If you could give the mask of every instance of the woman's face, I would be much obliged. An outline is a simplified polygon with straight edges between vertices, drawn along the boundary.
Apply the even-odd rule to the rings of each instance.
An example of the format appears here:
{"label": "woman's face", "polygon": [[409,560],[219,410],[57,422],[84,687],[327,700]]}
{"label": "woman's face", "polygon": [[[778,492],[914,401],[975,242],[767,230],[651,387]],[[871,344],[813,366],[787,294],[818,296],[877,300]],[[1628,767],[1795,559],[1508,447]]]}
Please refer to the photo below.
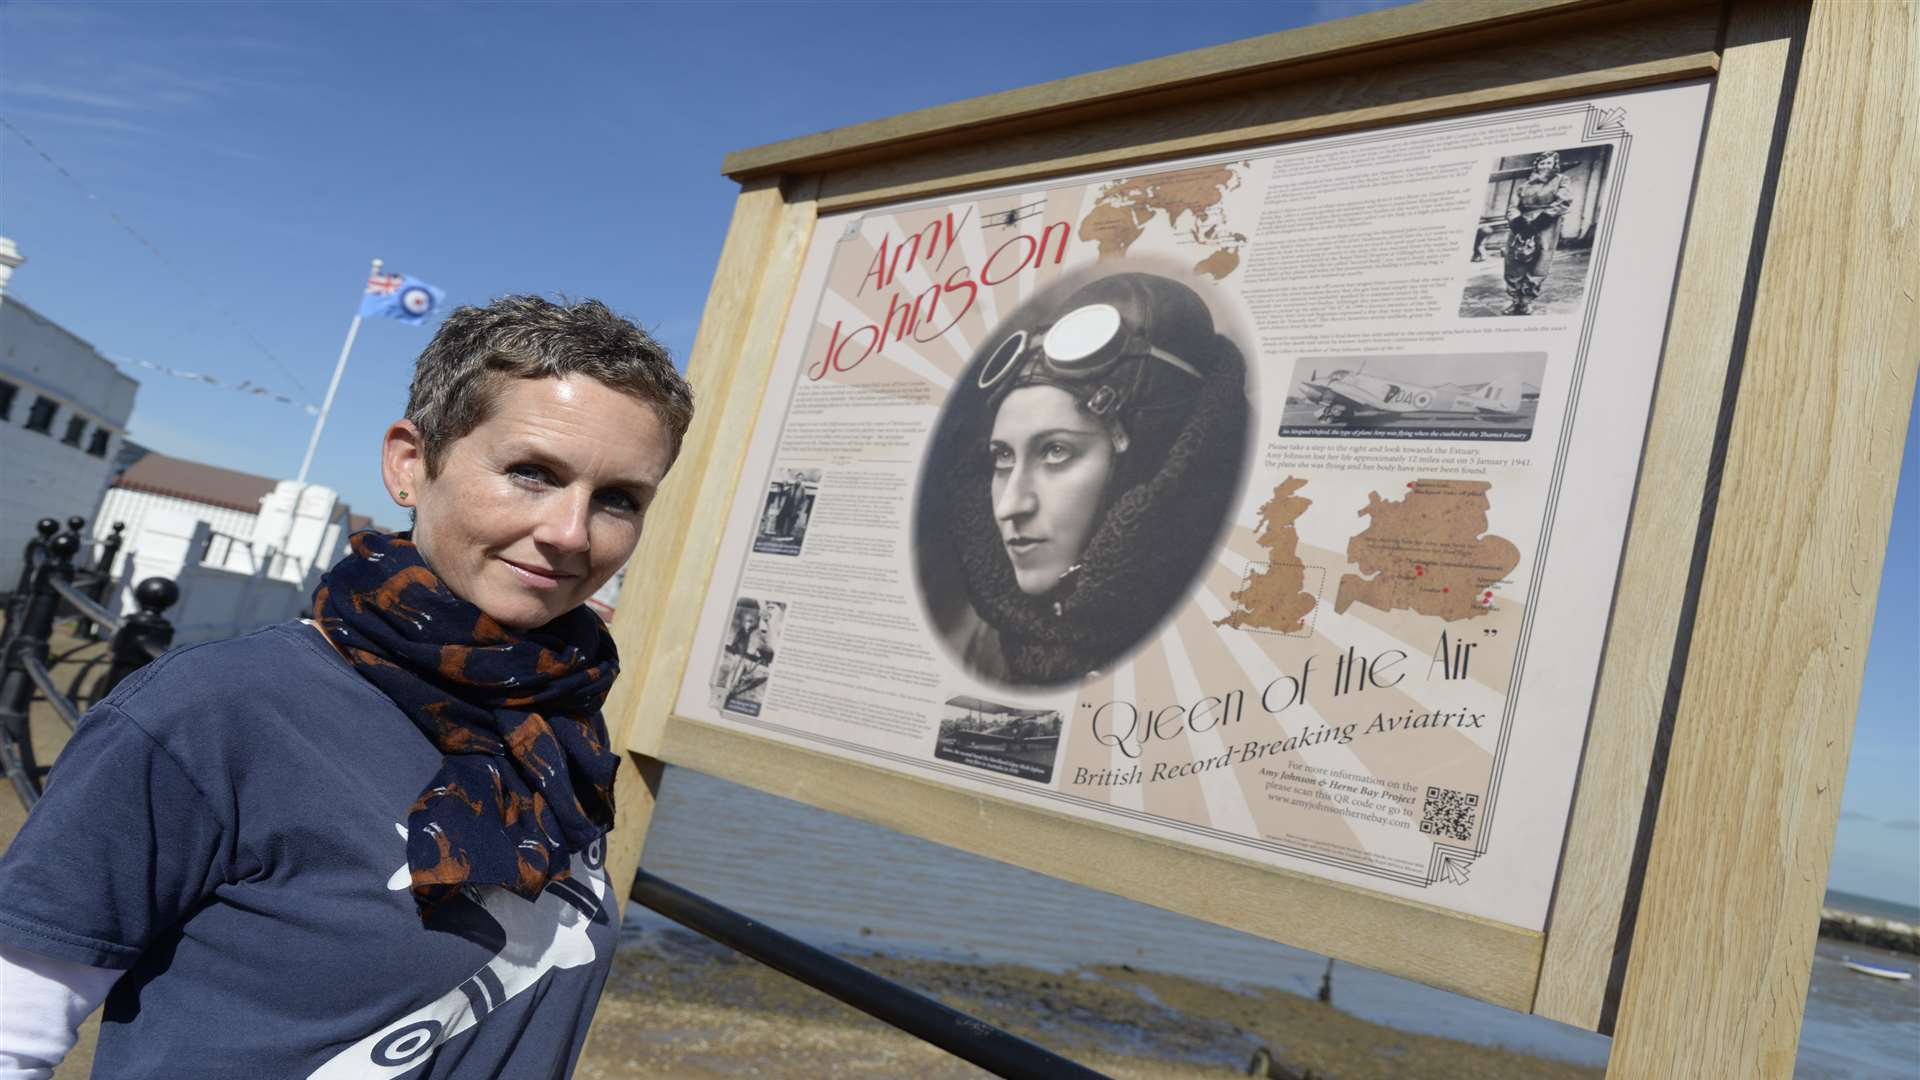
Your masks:
{"label": "woman's face", "polygon": [[427,562],[450,590],[511,629],[541,626],[585,601],[627,561],[641,534],[645,512],[672,462],[670,435],[650,405],[590,378],[513,379],[499,393],[492,416],[447,448],[438,477],[428,480],[417,428],[403,419],[390,428],[383,451],[383,476],[398,502],[415,510],[414,539]]}
{"label": "woman's face", "polygon": [[1079,558],[1097,526],[1104,492],[1116,460],[1116,450],[1102,422],[1082,411],[1074,397],[1056,386],[1035,385],[1013,390],[998,409],[990,437],[993,510],[1020,590],[1036,596],[1050,591]]}

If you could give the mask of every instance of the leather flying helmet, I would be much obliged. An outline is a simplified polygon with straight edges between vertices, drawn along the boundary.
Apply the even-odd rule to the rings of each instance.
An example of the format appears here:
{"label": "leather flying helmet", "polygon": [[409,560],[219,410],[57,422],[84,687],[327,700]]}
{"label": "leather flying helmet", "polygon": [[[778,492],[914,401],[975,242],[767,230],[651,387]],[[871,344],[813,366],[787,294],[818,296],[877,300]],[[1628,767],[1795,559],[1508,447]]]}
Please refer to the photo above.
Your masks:
{"label": "leather flying helmet", "polygon": [[1205,376],[1198,364],[1215,339],[1212,318],[1202,301],[1183,285],[1152,275],[1128,273],[1101,278],[1072,293],[1059,307],[1061,314],[1043,327],[1017,330],[1002,341],[979,367],[975,382],[996,408],[1014,389],[1032,385],[1051,385],[1071,393],[1088,413],[1114,423],[1136,409],[1169,405],[1168,398],[1187,399],[1197,392]]}

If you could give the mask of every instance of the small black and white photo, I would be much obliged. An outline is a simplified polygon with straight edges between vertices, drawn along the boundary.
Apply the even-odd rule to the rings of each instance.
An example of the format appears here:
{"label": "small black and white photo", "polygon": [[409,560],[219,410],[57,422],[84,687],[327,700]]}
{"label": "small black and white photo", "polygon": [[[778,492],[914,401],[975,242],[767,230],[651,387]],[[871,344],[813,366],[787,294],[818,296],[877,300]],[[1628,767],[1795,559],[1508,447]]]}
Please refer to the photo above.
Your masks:
{"label": "small black and white photo", "polygon": [[755,553],[796,556],[800,554],[814,506],[822,473],[817,469],[781,469],[774,472],[762,507],[752,546]]}
{"label": "small black and white photo", "polygon": [[736,600],[728,631],[710,681],[710,704],[722,710],[748,716],[758,716],[761,712],[767,683],[778,646],[786,611],[785,603],[741,597]]}
{"label": "small black and white photo", "polygon": [[1575,147],[1502,157],[1489,178],[1468,261],[1473,271],[1463,291],[1459,315],[1466,317],[1561,315],[1576,313],[1582,301],[1611,169],[1612,145]]}
{"label": "small black and white photo", "polygon": [[1401,355],[1309,357],[1296,361],[1278,436],[1417,440],[1426,439],[1525,442],[1533,435],[1546,356],[1544,351],[1439,355]]}
{"label": "small black and white photo", "polygon": [[1056,710],[1022,708],[962,695],[948,699],[939,728],[934,756],[946,761],[1043,783],[1052,780],[1063,722]]}

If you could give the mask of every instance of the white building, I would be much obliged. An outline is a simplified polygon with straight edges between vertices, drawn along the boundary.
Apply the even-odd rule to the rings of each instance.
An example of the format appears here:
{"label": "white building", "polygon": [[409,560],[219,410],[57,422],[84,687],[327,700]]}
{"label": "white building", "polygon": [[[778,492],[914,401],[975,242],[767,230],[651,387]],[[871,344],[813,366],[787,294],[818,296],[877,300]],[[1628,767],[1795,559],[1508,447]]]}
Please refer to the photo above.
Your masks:
{"label": "white building", "polygon": [[6,293],[7,280],[24,260],[10,240],[0,236],[0,465],[7,481],[0,485],[0,589],[12,589],[20,573],[22,552],[40,518],[91,517],[111,476],[114,456],[121,446],[138,386],[88,343]]}
{"label": "white building", "polygon": [[175,579],[182,598],[167,614],[175,626],[177,644],[222,637],[290,618],[306,607],[320,574],[345,554],[348,535],[371,524],[365,516],[353,514],[332,489],[314,484],[302,485],[149,452],[112,480],[94,519],[102,535],[115,523],[125,523],[123,556],[115,571],[120,583],[117,610],[132,610],[131,587],[151,575]]}

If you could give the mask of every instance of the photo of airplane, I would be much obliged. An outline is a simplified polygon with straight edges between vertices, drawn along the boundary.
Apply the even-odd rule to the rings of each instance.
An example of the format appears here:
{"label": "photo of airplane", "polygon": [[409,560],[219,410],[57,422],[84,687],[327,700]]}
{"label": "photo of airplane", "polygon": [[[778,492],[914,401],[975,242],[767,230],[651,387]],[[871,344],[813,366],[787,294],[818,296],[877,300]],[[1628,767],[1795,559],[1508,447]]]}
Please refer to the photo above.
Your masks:
{"label": "photo of airplane", "polygon": [[1519,378],[1511,377],[1471,386],[1448,384],[1430,387],[1368,374],[1363,370],[1337,369],[1323,377],[1316,371],[1301,385],[1304,396],[1320,406],[1316,421],[1343,419],[1352,422],[1407,420],[1449,420],[1473,417],[1500,422],[1520,419],[1524,395]]}
{"label": "photo of airplane", "polygon": [[1062,721],[1057,711],[1025,708],[986,701],[965,695],[949,699],[939,730],[934,755],[940,759],[1033,780],[1050,781],[1061,734]]}
{"label": "photo of airplane", "polygon": [[1514,356],[1475,358],[1449,357],[1392,357],[1314,364],[1303,361],[1296,371],[1279,434],[1284,437],[1338,435],[1390,438],[1437,438],[1452,437],[1522,441],[1530,436],[1538,406],[1541,363],[1513,362]]}

